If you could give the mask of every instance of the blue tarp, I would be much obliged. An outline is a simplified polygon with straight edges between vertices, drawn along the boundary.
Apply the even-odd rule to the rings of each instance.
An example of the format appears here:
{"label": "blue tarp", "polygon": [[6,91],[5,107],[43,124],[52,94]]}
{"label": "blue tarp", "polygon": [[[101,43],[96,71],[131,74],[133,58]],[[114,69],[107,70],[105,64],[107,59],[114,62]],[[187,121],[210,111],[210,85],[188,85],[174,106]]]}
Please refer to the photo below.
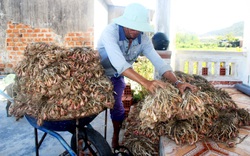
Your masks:
{"label": "blue tarp", "polygon": [[245,84],[236,84],[234,87],[238,90],[244,93],[249,96],[250,96],[250,86],[249,86]]}

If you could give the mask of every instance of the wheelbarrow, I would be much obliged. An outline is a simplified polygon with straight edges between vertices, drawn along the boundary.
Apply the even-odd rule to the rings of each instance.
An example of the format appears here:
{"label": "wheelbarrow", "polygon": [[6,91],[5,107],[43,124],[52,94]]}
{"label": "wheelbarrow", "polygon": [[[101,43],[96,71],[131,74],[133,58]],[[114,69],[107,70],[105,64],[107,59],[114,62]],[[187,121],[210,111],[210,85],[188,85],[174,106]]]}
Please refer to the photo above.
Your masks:
{"label": "wheelbarrow", "polygon": [[[30,124],[34,127],[35,141],[36,156],[39,156],[39,148],[47,135],[48,134],[49,134],[57,139],[71,156],[76,156],[80,153],[78,153],[79,150],[78,141],[75,140],[82,140],[81,147],[80,147],[82,152],[87,151],[93,155],[94,156],[102,155],[103,156],[110,156],[112,155],[112,151],[110,147],[105,138],[90,125],[90,122],[94,120],[97,115],[94,115],[78,119],[59,121],[44,121],[42,126],[37,125],[37,119],[31,116],[27,115],[25,115],[25,117]],[[67,131],[71,133],[72,133],[71,143],[71,147],[59,133],[56,133],[59,131]],[[14,102],[14,100],[9,96],[2,91],[0,89],[0,94],[4,96],[8,101]],[[40,140],[38,140],[38,130],[42,131],[44,133]]]}
{"label": "wheelbarrow", "polygon": [[[31,116],[25,115],[25,117],[30,124],[34,127],[35,139],[36,155],[38,156],[39,154],[39,148],[47,134],[49,134],[53,136],[58,139],[58,140],[71,156],[77,156],[78,150],[78,141],[75,140],[82,140],[83,142],[81,149],[81,151],[87,151],[93,155],[103,155],[108,156],[112,155],[112,151],[109,145],[103,136],[93,128],[90,124],[90,122],[97,116],[95,115],[94,115],[78,119],[71,120],[57,121],[44,121],[43,125],[42,126],[38,126],[37,124],[37,120]],[[72,133],[71,143],[70,147],[61,135],[56,132],[59,131],[67,131],[71,133]],[[38,140],[38,136],[37,129],[38,129],[44,132],[44,133],[42,137],[39,142]]]}

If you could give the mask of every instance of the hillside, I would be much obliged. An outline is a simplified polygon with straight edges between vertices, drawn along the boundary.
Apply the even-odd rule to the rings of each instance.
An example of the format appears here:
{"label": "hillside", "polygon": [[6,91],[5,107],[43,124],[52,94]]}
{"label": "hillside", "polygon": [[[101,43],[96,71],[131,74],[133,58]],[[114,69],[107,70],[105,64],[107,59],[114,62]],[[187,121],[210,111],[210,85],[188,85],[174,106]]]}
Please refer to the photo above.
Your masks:
{"label": "hillside", "polygon": [[209,32],[204,34],[200,35],[200,37],[217,36],[224,36],[224,35],[232,33],[232,35],[239,37],[242,37],[243,36],[244,26],[244,22],[242,21],[237,23],[236,23],[229,27],[223,29],[212,31]]}

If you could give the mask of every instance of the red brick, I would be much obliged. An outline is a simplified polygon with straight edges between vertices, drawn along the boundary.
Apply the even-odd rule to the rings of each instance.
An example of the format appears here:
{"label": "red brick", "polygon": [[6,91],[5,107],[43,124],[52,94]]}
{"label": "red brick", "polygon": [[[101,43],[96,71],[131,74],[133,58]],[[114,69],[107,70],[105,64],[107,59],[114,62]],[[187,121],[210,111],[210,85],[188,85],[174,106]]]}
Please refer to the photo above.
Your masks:
{"label": "red brick", "polygon": [[8,52],[9,51],[13,50],[13,47],[8,47],[6,48]]}
{"label": "red brick", "polygon": [[29,37],[31,35],[27,33],[22,35],[24,36],[22,37]]}
{"label": "red brick", "polygon": [[52,37],[52,35],[50,34],[46,34],[46,37]]}
{"label": "red brick", "polygon": [[41,32],[48,32],[48,30],[46,29],[41,29]]}
{"label": "red brick", "polygon": [[74,46],[74,42],[68,42],[69,47],[70,46]]}
{"label": "red brick", "polygon": [[1,63],[0,64],[0,68],[5,68],[6,65]]}
{"label": "red brick", "polygon": [[33,31],[36,33],[40,32],[40,28],[39,30],[38,28]]}
{"label": "red brick", "polygon": [[20,49],[17,47],[13,47],[13,48],[14,51],[18,51]]}
{"label": "red brick", "polygon": [[11,24],[8,25],[10,29],[14,29],[15,27],[15,25]]}
{"label": "red brick", "polygon": [[33,29],[27,29],[28,34],[29,33],[32,33],[33,31]]}
{"label": "red brick", "polygon": [[73,33],[68,33],[68,36],[75,36],[75,34]]}
{"label": "red brick", "polygon": [[35,42],[39,42],[42,41],[42,38],[35,38]]}
{"label": "red brick", "polygon": [[80,45],[80,46],[84,44],[81,42],[76,42],[76,45]]}
{"label": "red brick", "polygon": [[22,29],[21,28],[20,33],[26,33],[26,29]]}
{"label": "red brick", "polygon": [[8,33],[12,33],[13,32],[12,29],[7,29],[6,32]]}
{"label": "red brick", "polygon": [[80,36],[79,41],[85,41],[85,40],[82,36],[81,38]]}
{"label": "red brick", "polygon": [[12,34],[8,34],[9,37],[15,37],[15,34],[11,33]]}
{"label": "red brick", "polygon": [[30,34],[30,37],[37,37],[37,34]]}
{"label": "red brick", "polygon": [[76,33],[76,36],[82,36],[82,33]]}
{"label": "red brick", "polygon": [[30,28],[32,28],[28,25],[24,25],[23,28],[27,29]]}
{"label": "red brick", "polygon": [[23,42],[17,42],[15,45],[19,47],[24,45],[21,43]]}
{"label": "red brick", "polygon": [[38,34],[38,37],[44,37],[44,34]]}
{"label": "red brick", "polygon": [[50,40],[47,38],[41,38],[43,39],[41,40],[46,42]]}
{"label": "red brick", "polygon": [[123,96],[122,99],[122,103],[123,101],[124,108],[131,108],[129,107],[133,104],[133,100],[132,96]]}
{"label": "red brick", "polygon": [[85,42],[85,46],[86,45],[88,46],[92,44],[89,42]]}
{"label": "red brick", "polygon": [[13,64],[7,64],[8,69],[9,68],[12,68],[13,66]]}
{"label": "red brick", "polygon": [[23,52],[19,51],[18,53],[17,51],[17,55],[23,55]]}
{"label": "red brick", "polygon": [[33,38],[29,38],[28,37],[27,42],[33,42],[35,40]]}
{"label": "red brick", "polygon": [[24,51],[26,46],[22,47],[18,48],[23,51]]}
{"label": "red brick", "polygon": [[19,33],[19,29],[13,29],[13,33]]}
{"label": "red brick", "polygon": [[10,43],[9,41],[8,46],[15,46],[15,43],[11,42]]}
{"label": "red brick", "polygon": [[27,41],[26,38],[21,38],[21,40],[20,38],[21,42],[26,42]]}
{"label": "red brick", "polygon": [[63,40],[67,41],[71,41],[71,38],[67,37]]}
{"label": "red brick", "polygon": [[72,41],[78,41],[80,39],[75,37],[74,37],[73,36]]}
{"label": "red brick", "polygon": [[13,38],[13,42],[18,42],[19,40],[19,38]]}
{"label": "red brick", "polygon": [[8,38],[7,37],[6,42],[12,42],[12,38]]}

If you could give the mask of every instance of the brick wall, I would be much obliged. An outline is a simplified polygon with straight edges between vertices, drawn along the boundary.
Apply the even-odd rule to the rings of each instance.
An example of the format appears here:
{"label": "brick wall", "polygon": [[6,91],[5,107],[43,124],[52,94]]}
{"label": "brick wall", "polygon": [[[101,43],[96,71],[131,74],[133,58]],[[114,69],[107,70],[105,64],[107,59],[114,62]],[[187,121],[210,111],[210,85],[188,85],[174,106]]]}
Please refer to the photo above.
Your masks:
{"label": "brick wall", "polygon": [[86,32],[75,32],[67,33],[64,38],[64,45],[67,47],[75,47],[84,46],[94,48],[94,33],[93,28],[89,28]]}
{"label": "brick wall", "polygon": [[0,57],[0,72],[2,73],[9,72],[13,72],[13,69],[18,62],[23,58],[23,53],[27,44],[34,42],[53,42],[57,44],[63,44],[63,46],[68,47],[80,47],[85,46],[89,47],[94,48],[94,35],[93,28],[89,28],[86,32],[70,32],[66,33],[64,39],[62,43],[59,43],[57,39],[55,38],[58,36],[52,29],[48,28],[34,28],[29,25],[26,25],[22,23],[16,23],[8,22],[7,26],[6,35],[6,47],[6,54],[3,55],[6,57]]}

